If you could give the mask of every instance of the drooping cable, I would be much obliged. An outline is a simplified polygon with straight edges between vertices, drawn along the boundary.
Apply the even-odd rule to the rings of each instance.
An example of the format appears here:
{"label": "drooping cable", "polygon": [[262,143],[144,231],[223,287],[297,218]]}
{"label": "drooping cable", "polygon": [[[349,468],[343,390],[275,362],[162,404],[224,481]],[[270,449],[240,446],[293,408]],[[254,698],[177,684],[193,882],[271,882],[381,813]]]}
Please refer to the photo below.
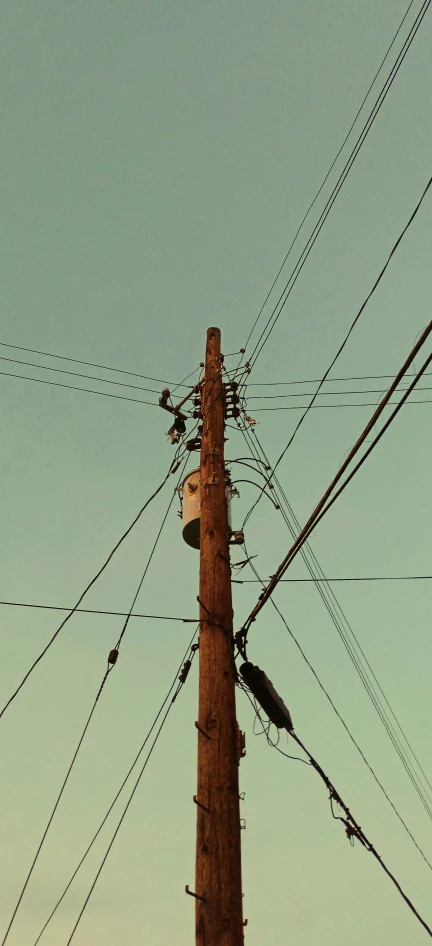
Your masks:
{"label": "drooping cable", "polygon": [[[319,764],[307,749],[294,730],[290,729],[289,734],[306,755],[308,763],[320,776],[329,792],[331,811],[333,818],[342,822],[345,826],[345,832],[351,844],[357,839],[367,851],[373,855],[387,875],[392,881],[401,896],[411,911],[432,938],[432,929],[422,917],[404,891],[394,875],[388,868],[383,860],[365,834],[333,785],[328,778]],[[263,726],[266,734],[268,744],[277,750],[288,759],[298,759],[280,749],[269,737],[258,708],[254,704],[249,695],[246,688],[242,687],[246,694],[256,714]],[[339,817],[334,814],[333,801],[344,811],[346,818]]]}
{"label": "drooping cable", "polygon": [[[119,821],[96,874],[68,940],[65,946],[69,946],[73,938],[91,897],[104,866],[118,834],[122,824],[136,792],[149,760],[157,743],[168,716],[179,693],[184,685],[185,678],[180,680],[178,685],[163,717],[155,737],[134,785]],[[193,651],[191,658],[193,657]]]}
{"label": "drooping cable", "polygon": [[[124,638],[133,609],[146,577],[175,496],[174,490],[156,537],[130,608],[115,648],[110,653],[108,660],[108,665],[77,746],[50,815],[46,826],[20,893],[4,937],[1,946],[5,946],[8,937],[43,846],[64,792],[90,724],[97,705],[110,673],[116,664],[122,642]],[[178,483],[180,483],[188,458],[186,458]]]}
{"label": "drooping cable", "polygon": [[180,672],[185,663],[187,657],[190,651],[192,659],[194,653],[193,648],[199,625],[198,625],[185,652],[171,685],[150,727],[127,773],[107,810],[105,815],[68,882],[45,923],[34,942],[34,946],[37,946],[42,936],[65,897],[68,891],[106,822],[117,801],[126,785],[142,754],[173,691],[177,684]]}
{"label": "drooping cable", "polygon": [[[431,816],[432,786],[410,742],[386,696],[354,632],[309,543],[305,543],[300,552],[318,592],[367,693],[389,737],[392,744],[427,812]],[[281,514],[294,540],[302,529],[279,481],[275,475],[274,486]],[[243,430],[243,435],[252,454],[268,473],[271,468],[270,462],[254,429],[255,445],[249,432]],[[414,761],[409,758],[403,743],[405,743]],[[259,446],[262,459],[256,454]],[[416,773],[416,766],[420,774]]]}
{"label": "drooping cable", "polygon": [[[335,714],[343,726],[350,740],[355,747],[371,774],[376,783],[418,851],[427,865],[432,871],[432,864],[428,859],[403,818],[400,814],[387,792],[351,731],[342,715],[337,708],[332,698],[317,673],[298,640],[272,596],[270,600],[275,610],[300,653],[303,659],[309,668]],[[260,577],[254,565],[251,561],[249,565],[258,580],[261,581]]]}
{"label": "drooping cable", "polygon": [[46,645],[27,671],[22,680],[5,704],[0,713],[0,719],[16,697],[35,668],[43,658],[58,636],[65,625],[71,618],[89,590],[93,586],[104,571],[120,546],[132,530],[148,506],[156,497],[163,488],[165,484],[171,475],[176,472],[179,467],[180,463],[178,459],[179,449],[174,459],[171,463],[168,472],[158,487],[141,508],[131,524],[123,534],[110,553],[102,566],[83,591],[75,605],[61,623]]}

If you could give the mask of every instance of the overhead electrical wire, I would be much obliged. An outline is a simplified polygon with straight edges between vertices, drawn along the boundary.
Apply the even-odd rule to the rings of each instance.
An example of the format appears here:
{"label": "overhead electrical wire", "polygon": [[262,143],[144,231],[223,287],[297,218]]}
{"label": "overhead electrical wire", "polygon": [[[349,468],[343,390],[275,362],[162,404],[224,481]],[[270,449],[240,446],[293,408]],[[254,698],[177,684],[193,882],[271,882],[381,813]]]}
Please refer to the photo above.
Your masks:
{"label": "overhead electrical wire", "polygon": [[[117,616],[146,619],[156,620],[173,621],[185,623],[193,623],[196,619],[173,616],[134,613],[93,609],[75,608],[74,613],[96,614],[97,615]],[[6,601],[0,601],[0,606],[6,606],[30,608],[61,611],[70,611],[71,607],[66,607],[50,605],[30,603]],[[421,577],[428,577],[426,576],[418,576]]]}
{"label": "overhead electrical wire", "polygon": [[346,144],[375,83],[387,60],[406,19],[413,5],[413,0],[411,0],[405,13],[398,27],[374,77],[339,148],[320,186],[303,217],[280,267],[254,322],[247,338],[244,348],[246,350],[256,326],[260,318],[270,296],[300,234],[301,230],[324,187],[338,159]]}
{"label": "overhead electrical wire", "polygon": [[[16,350],[23,351],[33,354],[38,354],[47,357],[55,359],[68,361],[72,363],[86,365],[86,366],[100,368],[107,371],[118,373],[157,382],[166,385],[174,385],[175,382],[165,381],[162,379],[144,375],[139,373],[100,364],[72,358],[67,356],[50,353],[21,346],[0,342],[0,346]],[[181,384],[177,386],[183,386]]]}
{"label": "overhead electrical wire", "polygon": [[131,402],[144,404],[148,406],[158,407],[159,405],[155,402],[150,402],[140,399],[128,397],[124,395],[118,395],[107,392],[103,392],[76,386],[64,384],[59,382],[55,382],[44,379],[34,378],[13,373],[0,371],[0,375],[17,379],[25,380],[78,391],[95,395],[118,399]]}
{"label": "overhead electrical wire", "polygon": [[185,673],[180,675],[178,685],[163,717],[149,751],[133,787],[121,816],[93,881],[71,933],[67,941],[66,946],[70,944],[80,923],[104,866],[118,834],[122,824],[136,792],[149,760],[157,743],[167,719],[172,709],[173,705],[183,686],[187,677],[193,657],[196,651],[191,648],[191,654],[188,668]]}
{"label": "overhead electrical wire", "polygon": [[[353,735],[345,720],[337,708],[331,696],[321,680],[312,664],[275,601],[271,598],[271,602],[274,608],[300,653],[303,659],[311,671],[319,686],[339,720],[342,724],[350,740],[354,745],[378,786],[418,851],[429,868],[432,870],[432,864],[428,859],[416,839],[385,789],[381,781],[376,774],[359,744]],[[249,565],[259,581],[261,580],[259,574],[251,561]]]}
{"label": "overhead electrical wire", "polygon": [[108,666],[98,690],[94,701],[68,768],[66,774],[43,832],[42,836],[20,892],[2,941],[2,946],[4,946],[8,938],[31,877],[59,805],[86,734],[108,677],[115,665],[108,662]]}
{"label": "overhead electrical wire", "polygon": [[[361,681],[388,735],[393,746],[426,810],[430,816],[430,809],[432,785],[375,674],[345,614],[310,545],[307,541],[300,549],[300,553],[322,600]],[[294,540],[301,530],[300,525],[281,485],[275,475],[275,494],[279,504],[279,509]],[[269,460],[253,428],[255,444],[249,431],[243,431],[243,435],[253,457],[266,470],[261,474],[265,477],[272,468]],[[255,506],[256,502],[244,520],[243,529]],[[411,757],[407,754],[404,744],[408,747]],[[262,459],[257,453],[259,447]]]}
{"label": "overhead electrical wire", "polygon": [[[269,738],[268,730],[258,708],[246,688],[242,686],[241,688],[245,693],[253,709],[263,728],[263,732],[267,737],[267,743],[287,758],[305,762],[316,771],[323,781],[329,793],[329,798],[332,817],[345,825],[345,833],[353,847],[355,839],[359,841],[364,848],[373,855],[392,882],[407,905],[416,918],[432,938],[432,929],[422,917],[404,891],[394,875],[386,865],[374,846],[368,839],[358,823],[327,776],[322,768],[297,735],[292,728],[288,733],[306,755],[307,761],[290,755],[281,750],[278,745]],[[345,814],[345,818],[335,815],[333,805],[334,801]]]}
{"label": "overhead electrical wire", "polygon": [[[145,566],[144,570],[119,637],[114,649],[110,651],[107,667],[83,730],[57,797],[28,872],[4,936],[1,946],[5,945],[18,911],[54,818],[77,758],[108,677],[116,665],[121,647],[134,606],[141,590],[169,513],[175,497],[175,492],[173,492]],[[188,458],[186,458],[179,481],[180,483]]]}
{"label": "overhead electrical wire", "polygon": [[110,379],[105,379],[100,377],[72,371],[65,369],[61,369],[26,361],[0,356],[0,361],[5,361],[29,367],[34,367],[45,371],[59,373],[89,380],[95,380],[105,384],[120,386],[149,393],[160,394],[158,390],[145,387],[125,382],[114,381]]}
{"label": "overhead electrical wire", "polygon": [[174,678],[165,698],[162,703],[144,740],[141,745],[137,754],[105,814],[99,826],[86,849],[77,866],[73,872],[61,895],[57,901],[47,920],[39,933],[33,946],[37,946],[42,936],[64,898],[87,857],[122,792],[125,787],[145,748],[155,727],[174,689],[178,690],[179,673],[184,666],[189,652],[192,659],[194,652],[193,647],[197,632],[196,628],[177,670]]}
{"label": "overhead electrical wire", "polygon": [[[339,391],[328,391],[322,392],[319,396],[323,397],[349,395],[351,396],[355,395],[374,394],[382,395],[382,394],[386,393],[386,389],[378,389],[347,390]],[[276,395],[264,395],[248,396],[248,402],[252,400],[273,400],[288,399],[300,397],[305,397],[309,396],[310,392],[299,392],[299,393]],[[432,390],[432,386],[424,386],[418,390],[421,391],[428,391]]]}
{"label": "overhead electrical wire", "polygon": [[403,394],[401,400],[392,412],[377,436],[373,440],[352,472],[332,497],[333,490],[356,455],[387,405],[395,388],[399,383],[406,369],[412,362],[432,331],[432,320],[421,335],[389,389],[386,396],[380,403],[352,449],[344,461],[319,502],[314,509],[306,524],[290,549],[246,622],[247,627],[254,620],[282,576],[308,536],[346,486],[377,444],[399,411],[413,389],[432,360],[432,353],[427,359],[411,384]]}
{"label": "overhead electrical wire", "polygon": [[176,455],[170,465],[168,472],[158,487],[141,508],[136,517],[118,541],[97,573],[88,584],[80,596],[75,605],[61,623],[46,645],[38,656],[34,661],[18,686],[7,701],[0,713],[0,719],[7,709],[16,697],[37,665],[41,661],[56,639],[65,625],[71,618],[89,590],[96,582],[105,569],[120,546],[132,530],[148,506],[156,497],[163,488],[169,477],[179,469],[182,461],[178,459],[180,448],[176,451]]}
{"label": "overhead electrical wire", "polygon": [[278,320],[296,281],[313,247],[349,172],[386,97],[428,10],[432,0],[424,0],[421,8],[385,83],[379,95],[338,180],[293,270],[291,275],[262,332],[249,359],[249,364],[254,364],[267,341]]}
{"label": "overhead electrical wire", "polygon": [[[313,384],[318,383],[323,379],[319,378],[313,379],[306,379],[295,381],[263,382],[248,382],[248,388],[257,387],[264,387],[266,388],[280,386],[288,386],[304,384]],[[326,383],[333,383],[351,381],[378,380],[391,380],[395,374],[382,375],[374,375],[352,376],[337,378],[328,378]],[[407,373],[406,377],[412,377],[415,373]],[[432,375],[432,372],[426,372],[427,376]]]}
{"label": "overhead electrical wire", "polygon": [[[300,418],[289,440],[274,466],[275,471],[292,444],[298,431],[306,418],[309,411],[313,406],[321,389],[342,352],[345,348],[352,333],[368,303],[375,292],[384,276],[397,249],[414,220],[432,184],[432,176],[428,182],[408,221],[393,246],[384,265],[378,275],[372,287],[351,324],[348,331],[320,382],[305,411]],[[398,384],[391,388],[394,392],[399,385]],[[411,359],[410,366],[413,359]]]}
{"label": "overhead electrical wire", "polygon": [[[254,413],[265,411],[296,411],[306,409],[306,411],[320,409],[363,408],[376,406],[376,402],[363,402],[361,403],[324,404],[317,404],[305,406],[274,407],[254,408]],[[405,406],[425,404],[432,403],[432,399],[424,399],[420,400],[409,400]],[[398,402],[393,401],[389,402],[390,406],[397,404]]]}
{"label": "overhead electrical wire", "polygon": [[[408,575],[406,576],[375,576],[361,577],[357,576],[353,577],[297,578],[285,579],[281,579],[279,583],[305,583],[328,582],[350,582],[401,581],[424,580],[428,580],[432,579],[432,575]],[[263,584],[256,579],[244,579],[235,581],[239,584],[258,583]]]}
{"label": "overhead electrical wire", "polygon": [[[432,353],[424,363],[418,374],[379,432],[369,445],[366,451],[335,493],[331,495],[336,485],[364,442],[386,405],[386,398],[381,403],[375,413],[346,459],[341,465],[339,470],[324,495],[315,508],[311,516],[286,557],[268,587],[274,587],[274,581],[277,585],[277,578],[284,573],[305,540],[341,494],[377,445],[405,402],[423,371],[432,361]],[[432,329],[432,321],[422,336],[424,340]],[[264,600],[268,597],[266,590]]]}

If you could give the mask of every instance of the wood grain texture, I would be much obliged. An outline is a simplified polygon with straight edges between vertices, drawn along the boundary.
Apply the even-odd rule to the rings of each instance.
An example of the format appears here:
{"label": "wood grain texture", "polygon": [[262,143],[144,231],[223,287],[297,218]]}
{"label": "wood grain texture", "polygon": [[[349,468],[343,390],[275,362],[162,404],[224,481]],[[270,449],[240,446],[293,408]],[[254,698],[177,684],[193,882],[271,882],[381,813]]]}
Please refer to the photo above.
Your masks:
{"label": "wood grain texture", "polygon": [[235,696],[235,678],[233,636],[233,619],[229,554],[228,516],[225,485],[224,448],[224,406],[220,354],[220,330],[211,327],[207,333],[206,362],[202,401],[201,493],[200,600],[200,644],[199,725],[209,735],[210,739],[198,732],[198,800],[209,809],[209,814],[197,806],[196,893],[207,901],[196,900],[196,946],[242,946],[243,942],[238,747]]}

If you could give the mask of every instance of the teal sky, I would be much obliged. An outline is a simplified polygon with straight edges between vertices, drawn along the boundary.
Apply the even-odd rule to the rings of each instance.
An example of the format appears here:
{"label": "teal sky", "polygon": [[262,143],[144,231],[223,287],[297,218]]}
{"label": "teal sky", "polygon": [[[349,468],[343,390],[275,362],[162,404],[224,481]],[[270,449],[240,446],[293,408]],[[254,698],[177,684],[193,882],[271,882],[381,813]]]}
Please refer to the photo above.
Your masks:
{"label": "teal sky", "polygon": [[[4,1],[2,5],[2,155],[1,341],[178,382],[203,360],[207,326],[220,325],[225,353],[241,348],[305,211],[327,171],[407,6],[407,0],[226,2]],[[152,407],[1,376],[1,600],[71,606],[165,473],[174,451],[166,439],[167,416]],[[238,717],[247,734],[247,755],[241,766],[244,902],[247,945],[420,944],[427,937],[374,860],[358,844],[351,850],[341,826],[332,820],[325,788],[310,769],[285,759],[253,735],[251,708],[239,692]],[[423,25],[250,380],[255,383],[316,378],[323,374],[431,176],[431,16]],[[165,728],[74,940],[75,946],[192,943],[194,905],[183,889],[194,884],[197,676],[196,664]],[[121,617],[76,614],[1,721],[1,932],[5,929],[121,628]],[[135,619],[131,623],[8,941],[9,946],[31,946],[117,790],[174,676],[191,634],[191,625]],[[431,404],[406,406],[354,482],[313,534],[312,546],[328,576],[430,574]],[[318,758],[365,831],[424,917],[432,923],[431,874],[366,768],[270,604],[263,610],[250,635],[249,657],[264,668],[290,708],[297,732]],[[342,583],[333,586],[372,667],[432,782],[430,751],[431,582]],[[432,863],[432,832],[430,822],[363,689],[313,584],[281,585],[276,600],[387,792]],[[395,374],[431,314],[431,199],[429,195],[336,367],[335,377]],[[312,411],[280,468],[280,478],[299,519],[304,522],[373,411],[370,407]],[[174,506],[136,607],[138,612],[195,617],[199,557],[184,544]],[[174,485],[169,482],[86,599],[87,607],[125,611],[130,605]],[[1,606],[1,705],[60,623],[59,613]],[[261,503],[247,530],[247,545],[263,577],[273,573],[289,547],[289,532],[269,503]],[[47,946],[65,945],[116,823],[115,811],[41,943]],[[274,462],[299,419],[296,411],[254,413],[257,402],[248,402],[260,439]],[[239,627],[258,597],[258,585],[234,585],[235,623]],[[0,356],[122,380],[128,379],[2,348]],[[0,371],[77,384],[79,380],[2,360]],[[256,495],[246,484],[232,510],[238,527]],[[157,401],[157,396],[81,381],[82,385]],[[245,456],[240,436],[230,430],[227,457]],[[409,15],[410,25],[421,4],[416,0]],[[298,561],[292,576],[308,574]],[[158,390],[161,385],[129,380]]]}

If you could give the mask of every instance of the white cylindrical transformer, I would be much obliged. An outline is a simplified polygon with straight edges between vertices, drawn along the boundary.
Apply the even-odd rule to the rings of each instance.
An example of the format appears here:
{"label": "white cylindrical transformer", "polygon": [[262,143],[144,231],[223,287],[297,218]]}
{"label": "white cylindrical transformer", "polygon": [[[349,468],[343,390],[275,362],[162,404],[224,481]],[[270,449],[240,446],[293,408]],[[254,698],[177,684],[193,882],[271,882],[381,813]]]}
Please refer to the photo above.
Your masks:
{"label": "white cylindrical transformer", "polygon": [[182,518],[183,528],[182,532],[185,542],[192,547],[198,549],[200,549],[200,468],[190,471],[185,478],[182,485]]}
{"label": "white cylindrical transformer", "polygon": [[[182,518],[183,528],[182,532],[184,540],[188,545],[196,549],[200,549],[200,512],[201,508],[200,487],[200,469],[198,468],[188,473],[183,482],[182,487]],[[226,492],[226,497],[228,509],[228,521],[229,529],[231,529],[231,503],[232,493],[231,486],[227,483]]]}

